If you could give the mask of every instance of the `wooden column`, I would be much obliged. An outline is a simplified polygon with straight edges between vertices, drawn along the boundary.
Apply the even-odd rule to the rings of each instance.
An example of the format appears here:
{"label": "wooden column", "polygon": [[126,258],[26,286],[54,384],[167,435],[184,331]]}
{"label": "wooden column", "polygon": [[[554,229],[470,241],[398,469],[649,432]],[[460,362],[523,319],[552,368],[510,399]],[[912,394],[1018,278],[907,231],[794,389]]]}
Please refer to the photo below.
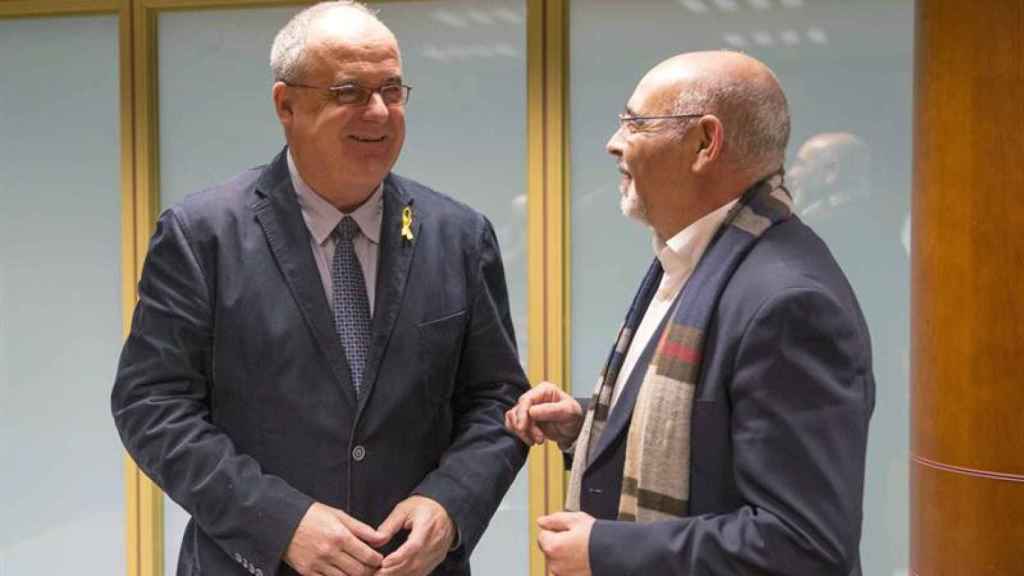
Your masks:
{"label": "wooden column", "polygon": [[911,575],[1024,575],[1024,279],[1024,0],[987,0],[983,2],[917,0],[913,238],[911,537]]}

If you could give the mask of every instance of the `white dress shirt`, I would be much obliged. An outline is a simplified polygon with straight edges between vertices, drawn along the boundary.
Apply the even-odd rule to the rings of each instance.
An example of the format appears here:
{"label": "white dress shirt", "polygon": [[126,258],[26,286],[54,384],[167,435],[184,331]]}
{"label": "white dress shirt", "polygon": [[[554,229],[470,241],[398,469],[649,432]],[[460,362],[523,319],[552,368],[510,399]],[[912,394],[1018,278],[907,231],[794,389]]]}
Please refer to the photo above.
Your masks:
{"label": "white dress shirt", "polygon": [[663,274],[657,291],[651,300],[637,329],[616,380],[613,391],[611,406],[614,407],[639,358],[651,339],[661,335],[655,333],[699,261],[714,234],[738,200],[733,200],[689,225],[667,241],[663,241],[655,235],[652,241],[654,251],[663,269]]}
{"label": "white dress shirt", "polygon": [[328,303],[333,307],[331,265],[334,255],[336,240],[332,233],[345,216],[351,216],[359,226],[361,232],[353,241],[355,253],[362,269],[366,286],[371,317],[374,310],[380,234],[383,206],[383,183],[377,187],[368,200],[352,212],[347,214],[340,211],[309,187],[300,176],[289,149],[287,156],[288,167],[303,218],[311,234],[310,245]]}

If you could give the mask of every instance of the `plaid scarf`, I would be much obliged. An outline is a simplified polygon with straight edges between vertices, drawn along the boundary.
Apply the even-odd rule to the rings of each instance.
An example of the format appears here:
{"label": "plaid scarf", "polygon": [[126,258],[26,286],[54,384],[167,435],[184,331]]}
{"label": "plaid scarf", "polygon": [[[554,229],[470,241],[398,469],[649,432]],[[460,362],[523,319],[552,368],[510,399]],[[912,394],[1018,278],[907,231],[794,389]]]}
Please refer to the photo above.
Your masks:
{"label": "plaid scarf", "polygon": [[[773,225],[788,219],[791,214],[791,201],[780,171],[757,183],[744,193],[722,223],[671,310],[641,384],[628,431],[625,462],[618,519],[643,523],[688,515],[691,417],[695,388],[700,373],[704,335],[721,294],[735,270],[762,234]],[[615,383],[634,335],[663,274],[659,263],[655,259],[634,299],[600,376],[577,442],[566,504],[566,510],[579,510],[583,474],[607,422]]]}

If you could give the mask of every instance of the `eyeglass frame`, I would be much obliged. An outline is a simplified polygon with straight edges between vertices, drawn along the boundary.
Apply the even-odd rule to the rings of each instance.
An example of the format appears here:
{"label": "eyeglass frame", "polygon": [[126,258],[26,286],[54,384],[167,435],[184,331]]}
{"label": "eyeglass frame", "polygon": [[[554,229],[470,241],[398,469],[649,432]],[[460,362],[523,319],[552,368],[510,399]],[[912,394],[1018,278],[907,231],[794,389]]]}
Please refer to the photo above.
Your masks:
{"label": "eyeglass frame", "polygon": [[[281,80],[285,86],[310,89],[326,90],[332,93],[337,101],[338,97],[338,92],[343,89],[353,87],[358,88],[365,93],[365,97],[361,102],[336,102],[340,105],[347,106],[366,106],[370,101],[375,93],[380,95],[383,103],[387,106],[403,106],[408,103],[411,93],[413,87],[411,86],[399,83],[395,84],[391,83],[386,83],[376,88],[368,88],[356,82],[347,82],[340,84],[325,86],[320,86],[289,82]],[[403,89],[403,97],[401,101],[392,103],[388,103],[383,94],[382,90],[393,87],[397,87]]]}
{"label": "eyeglass frame", "polygon": [[[619,129],[626,127],[629,123],[639,121],[673,119],[694,118],[698,118],[707,115],[703,113],[695,114],[683,114],[661,115],[633,115],[621,113],[618,116]],[[630,132],[635,132],[635,129],[631,129]]]}

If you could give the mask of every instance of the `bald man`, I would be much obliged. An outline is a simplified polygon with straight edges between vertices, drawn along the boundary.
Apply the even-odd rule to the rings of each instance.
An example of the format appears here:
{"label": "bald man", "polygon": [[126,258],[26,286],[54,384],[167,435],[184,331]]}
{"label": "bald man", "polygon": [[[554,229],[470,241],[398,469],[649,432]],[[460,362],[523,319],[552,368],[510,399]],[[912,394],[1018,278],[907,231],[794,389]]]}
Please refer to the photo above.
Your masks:
{"label": "bald man", "polygon": [[848,132],[829,132],[814,135],[802,144],[797,151],[796,160],[787,173],[793,193],[795,209],[803,220],[827,220],[838,207],[864,199],[871,195],[870,184],[870,173],[871,155],[869,147],[857,136]]}
{"label": "bald man", "polygon": [[819,238],[791,212],[791,202],[781,176],[790,123],[786,99],[773,73],[759,61],[730,51],[683,54],[662,62],[643,77],[627,104],[607,148],[620,167],[621,211],[651,227],[655,257],[632,303],[590,400],[576,400],[551,383],[539,383],[506,414],[506,425],[529,445],[554,440],[572,456],[572,470],[565,512],[540,518],[539,543],[555,576],[654,574],[661,576],[860,575],[859,544],[867,428],[875,399],[868,331],[850,285]]}
{"label": "bald man", "polygon": [[307,575],[330,576],[469,575],[468,557],[525,459],[526,448],[503,427],[502,415],[528,387],[517,357],[501,260],[492,226],[483,216],[441,194],[390,172],[402,148],[409,87],[403,84],[399,45],[390,31],[361,4],[340,2],[319,4],[298,14],[278,33],[271,50],[272,100],[288,146],[269,163],[189,198],[161,215],[144,267],[132,329],[123,350],[112,396],[113,415],[125,446],[142,469],[190,514],[178,563],[178,575]]}

